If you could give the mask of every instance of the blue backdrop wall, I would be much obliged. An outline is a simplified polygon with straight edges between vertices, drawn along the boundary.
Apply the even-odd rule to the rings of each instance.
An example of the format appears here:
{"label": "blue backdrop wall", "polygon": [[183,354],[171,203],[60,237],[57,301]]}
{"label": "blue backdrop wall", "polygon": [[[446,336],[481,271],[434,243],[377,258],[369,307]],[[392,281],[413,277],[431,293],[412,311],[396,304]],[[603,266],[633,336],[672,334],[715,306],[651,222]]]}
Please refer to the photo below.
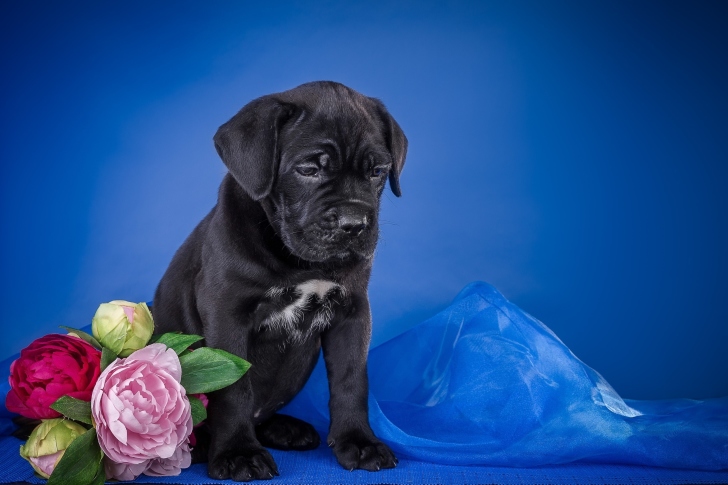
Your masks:
{"label": "blue backdrop wall", "polygon": [[374,343],[395,335],[446,305],[471,280],[488,280],[517,304],[549,325],[579,357],[601,372],[623,396],[633,398],[708,397],[728,394],[728,256],[728,69],[728,5],[724,2],[322,2],[174,2],[2,2],[0,6],[1,98],[0,257],[0,355],[8,355],[59,325],[88,325],[98,303],[113,299],[148,300],[176,248],[212,206],[224,171],[210,140],[216,129],[250,99],[318,79],[334,79],[384,101],[408,135],[411,147],[402,180],[403,198],[384,197],[383,232],[370,291],[375,321]]}

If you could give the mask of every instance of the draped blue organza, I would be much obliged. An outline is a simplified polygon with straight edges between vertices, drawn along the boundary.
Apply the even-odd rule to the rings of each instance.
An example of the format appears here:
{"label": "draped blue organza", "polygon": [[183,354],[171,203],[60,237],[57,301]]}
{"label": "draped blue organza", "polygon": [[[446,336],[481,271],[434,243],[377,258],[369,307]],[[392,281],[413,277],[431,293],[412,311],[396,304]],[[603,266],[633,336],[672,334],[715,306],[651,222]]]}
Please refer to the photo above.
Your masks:
{"label": "draped blue organza", "polygon": [[[728,470],[728,398],[705,400],[630,401],[622,399],[602,376],[579,360],[546,326],[508,301],[490,285],[475,282],[466,287],[448,308],[399,336],[372,349],[369,358],[370,394],[370,420],[375,433],[399,455],[438,464],[529,467],[576,462],[620,463],[700,470]],[[283,411],[309,421],[324,432],[328,424],[328,386],[322,360],[304,389]]]}

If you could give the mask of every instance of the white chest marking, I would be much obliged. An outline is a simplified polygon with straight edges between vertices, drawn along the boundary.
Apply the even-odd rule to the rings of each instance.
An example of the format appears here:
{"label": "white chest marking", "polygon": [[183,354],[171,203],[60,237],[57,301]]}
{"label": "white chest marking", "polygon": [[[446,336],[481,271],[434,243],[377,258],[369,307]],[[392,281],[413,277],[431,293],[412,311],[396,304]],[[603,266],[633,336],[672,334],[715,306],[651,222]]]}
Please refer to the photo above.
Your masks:
{"label": "white chest marking", "polygon": [[[328,280],[310,280],[295,286],[297,299],[281,310],[272,314],[263,321],[264,326],[283,331],[289,335],[289,339],[294,342],[300,342],[304,340],[313,332],[321,331],[328,326],[333,315],[331,294],[336,288],[343,294],[344,288],[340,285]],[[316,312],[312,316],[311,326],[307,329],[301,329],[299,325],[308,311]],[[266,292],[266,296],[273,298],[279,297],[285,293],[285,288],[273,287]]]}

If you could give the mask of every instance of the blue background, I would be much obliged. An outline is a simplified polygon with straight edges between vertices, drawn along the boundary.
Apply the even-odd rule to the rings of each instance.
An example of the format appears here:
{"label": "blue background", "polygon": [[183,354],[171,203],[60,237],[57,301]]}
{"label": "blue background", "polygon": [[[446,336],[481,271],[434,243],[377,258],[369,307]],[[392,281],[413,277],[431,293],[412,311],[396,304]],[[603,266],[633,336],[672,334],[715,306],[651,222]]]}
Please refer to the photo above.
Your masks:
{"label": "blue background", "polygon": [[402,178],[403,197],[384,196],[382,234],[370,291],[375,322],[374,343],[386,340],[442,308],[471,280],[488,280],[514,302],[550,326],[581,359],[602,373],[624,397],[643,399],[728,396],[728,256],[728,4],[724,2],[308,2],[116,2],[2,2],[0,6],[1,104],[0,175],[0,355],[10,354],[59,325],[86,326],[100,302],[115,299],[148,300],[176,248],[213,205],[224,169],[210,141],[217,127],[251,99],[317,79],[333,79],[384,101],[409,137],[410,151]]}

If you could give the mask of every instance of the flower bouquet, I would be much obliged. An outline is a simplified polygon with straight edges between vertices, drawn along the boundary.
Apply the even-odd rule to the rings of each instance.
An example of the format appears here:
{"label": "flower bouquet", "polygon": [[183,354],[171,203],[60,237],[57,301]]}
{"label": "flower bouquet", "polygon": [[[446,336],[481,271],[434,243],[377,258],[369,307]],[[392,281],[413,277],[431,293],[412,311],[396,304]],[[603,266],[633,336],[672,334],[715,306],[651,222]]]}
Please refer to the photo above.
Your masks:
{"label": "flower bouquet", "polygon": [[101,304],[92,321],[92,335],[77,329],[62,327],[70,333],[46,335],[32,342],[10,366],[10,391],[6,398],[6,408],[25,417],[41,421],[19,451],[41,477],[48,478],[48,484],[103,484],[106,479],[133,480],[142,473],[155,476],[176,475],[191,464],[191,447],[194,443],[193,428],[206,418],[206,393],[221,389],[240,379],[251,365],[247,361],[222,350],[205,347],[188,348],[202,340],[201,336],[175,333],[153,336],[154,323],[146,303],[135,304],[123,300]]}

